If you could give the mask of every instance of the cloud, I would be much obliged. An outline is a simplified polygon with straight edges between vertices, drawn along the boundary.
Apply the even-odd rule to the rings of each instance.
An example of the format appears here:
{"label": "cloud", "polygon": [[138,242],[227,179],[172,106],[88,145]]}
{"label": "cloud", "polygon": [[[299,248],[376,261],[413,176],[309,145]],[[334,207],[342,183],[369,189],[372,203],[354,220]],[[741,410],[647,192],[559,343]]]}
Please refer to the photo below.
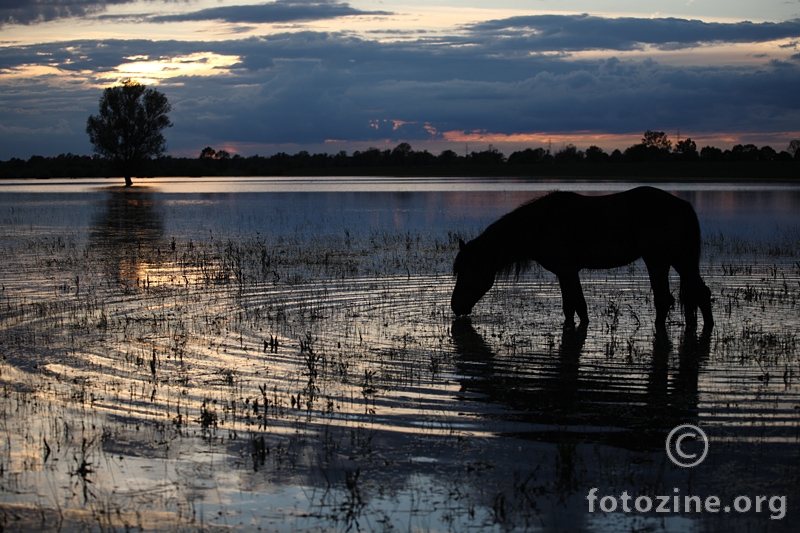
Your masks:
{"label": "cloud", "polygon": [[[442,137],[444,132],[487,132],[501,134],[587,132],[625,134],[654,129],[697,137],[696,132],[793,132],[800,123],[800,100],[795,96],[800,82],[800,65],[795,61],[761,61],[756,64],[668,65],[641,56],[572,57],[534,52],[547,47],[501,42],[501,33],[513,40],[523,25],[519,19],[507,19],[470,32],[471,46],[464,46],[463,35],[453,35],[449,44],[426,36],[416,41],[382,42],[345,33],[295,32],[221,41],[86,40],[0,48],[0,122],[8,129],[0,134],[0,159],[24,155],[20,146],[30,146],[31,153],[59,152],[89,153],[91,149],[83,132],[87,116],[95,112],[103,80],[136,57],[164,64],[183,58],[208,57],[237,58],[214,66],[217,75],[182,73],[159,80],[159,86],[173,105],[172,119],[175,125],[166,133],[171,151],[194,154],[203,147],[229,143],[252,146],[320,146],[329,138],[369,144],[406,141],[413,143]],[[700,26],[680,39],[685,43],[717,38],[727,31],[731,40],[745,38],[743,33]],[[633,30],[618,31],[605,39],[619,48],[648,35],[650,45],[667,42],[655,32],[634,38]],[[583,49],[600,46],[601,36],[584,36]],[[62,118],[76,135],[66,135],[58,120]],[[793,32],[778,24],[784,30],[768,32],[771,37]],[[66,89],[56,85],[56,80],[71,79]],[[23,78],[12,78],[14,73],[25,73]],[[589,21],[600,26],[609,21]]]}
{"label": "cloud", "polygon": [[[104,15],[104,20],[120,18],[134,19],[140,22],[156,22],[161,23],[193,21],[219,20],[234,23],[280,23],[319,20],[358,15],[389,15],[384,11],[364,11],[352,7],[347,3],[330,0],[277,0],[272,2],[255,5],[238,5],[210,8],[197,11],[170,15],[151,16],[145,15]],[[26,25],[64,18],[89,16],[104,12],[108,6],[132,3],[138,0],[3,0],[0,4],[0,26],[12,24],[21,24]]]}
{"label": "cloud", "polygon": [[80,17],[104,11],[108,5],[131,3],[136,0],[3,0],[0,4],[0,27],[9,24],[21,24],[25,25],[63,18]]}
{"label": "cloud", "polygon": [[[194,97],[188,83],[174,89],[192,109],[184,131],[213,131],[232,141],[270,143],[319,143],[326,139],[345,139],[362,141],[430,139],[430,130],[443,131],[537,132],[598,131],[613,133],[638,132],[650,129],[693,131],[794,131],[800,117],[800,104],[795,95],[800,79],[800,69],[790,64],[742,66],[685,67],[660,64],[654,61],[607,59],[579,60],[537,56],[494,56],[479,48],[467,53],[462,49],[379,43],[339,35],[306,33],[229,43],[243,59],[235,75],[216,88],[211,78],[202,98]],[[216,114],[203,113],[203,109],[218,109]],[[175,133],[181,132],[176,118]]]}
{"label": "cloud", "polygon": [[777,22],[754,23],[750,22],[721,23],[671,18],[646,19],[625,17],[619,18],[607,18],[585,15],[553,15],[523,16],[477,23],[467,27],[469,34],[463,41],[477,43],[495,48],[516,49],[529,51],[638,50],[647,45],[660,49],[679,49],[690,48],[709,43],[750,43],[767,42],[800,36],[800,19]]}
{"label": "cloud", "polygon": [[25,126],[14,126],[8,127],[0,124],[0,135],[12,135],[16,136],[21,135],[46,135],[50,134],[65,135],[73,135],[74,133],[66,119],[61,118],[56,121],[55,125],[50,125],[40,128]]}
{"label": "cloud", "polygon": [[150,20],[154,22],[173,22],[219,20],[232,23],[280,23],[327,19],[357,15],[388,15],[388,12],[378,11],[364,11],[353,8],[347,3],[337,2],[333,0],[276,0],[275,2],[252,5],[229,6],[210,8],[187,13],[152,17]]}

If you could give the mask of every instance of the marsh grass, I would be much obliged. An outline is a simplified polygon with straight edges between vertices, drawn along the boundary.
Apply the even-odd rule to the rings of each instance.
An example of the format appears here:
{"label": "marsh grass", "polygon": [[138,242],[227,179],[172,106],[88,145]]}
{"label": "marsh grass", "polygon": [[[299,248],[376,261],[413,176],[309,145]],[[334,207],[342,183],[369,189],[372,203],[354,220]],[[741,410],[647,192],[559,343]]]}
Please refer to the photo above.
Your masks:
{"label": "marsh grass", "polygon": [[[669,341],[654,339],[652,299],[642,264],[582,276],[593,322],[583,337],[562,331],[560,294],[552,275],[536,267],[517,282],[500,282],[476,308],[470,324],[453,322],[448,306],[458,234],[347,229],[323,236],[292,234],[208,238],[144,235],[137,238],[16,235],[5,239],[0,314],[2,441],[0,448],[1,525],[6,529],[117,530],[196,530],[263,525],[279,530],[533,530],[555,521],[568,528],[586,528],[583,489],[601,483],[611,490],[645,493],[693,483],[697,491],[711,493],[741,476],[796,495],[800,430],[798,339],[800,271],[795,242],[748,242],[711,236],[702,271],[714,295],[717,326],[710,336],[699,340],[683,332],[677,309],[670,315]],[[700,484],[663,462],[663,437],[680,420],[700,421],[725,451]],[[710,526],[736,531],[747,520]],[[755,472],[753,449],[764,472]]]}

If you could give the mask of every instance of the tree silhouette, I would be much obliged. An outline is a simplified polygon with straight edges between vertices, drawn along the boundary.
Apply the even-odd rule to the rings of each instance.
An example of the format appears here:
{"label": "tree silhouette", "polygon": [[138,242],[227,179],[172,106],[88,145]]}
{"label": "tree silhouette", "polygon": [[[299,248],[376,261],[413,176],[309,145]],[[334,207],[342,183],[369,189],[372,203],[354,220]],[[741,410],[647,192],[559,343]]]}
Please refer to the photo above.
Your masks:
{"label": "tree silhouette", "polygon": [[520,151],[513,152],[508,159],[508,163],[513,165],[520,164],[535,164],[543,162],[548,152],[542,147],[534,149],[530,148]]}
{"label": "tree silhouette", "polygon": [[490,144],[487,150],[479,152],[474,151],[469,154],[468,159],[470,163],[481,165],[497,165],[505,162],[505,156],[497,149],[492,145]]}
{"label": "tree silhouette", "polygon": [[790,141],[788,147],[788,153],[792,155],[796,159],[800,159],[800,140],[795,139]]}
{"label": "tree silhouette", "polygon": [[391,153],[391,163],[395,165],[401,165],[408,164],[410,157],[413,153],[411,145],[407,142],[403,142],[393,149]]}
{"label": "tree silhouette", "polygon": [[591,145],[585,152],[585,157],[586,161],[594,163],[599,163],[608,161],[610,157],[603,149],[595,145]]}
{"label": "tree silhouette", "polygon": [[677,154],[680,159],[689,160],[695,160],[700,158],[699,152],[698,154],[696,143],[690,138],[678,141],[674,149],[675,154]]}
{"label": "tree silhouette", "polygon": [[125,177],[126,187],[132,184],[131,176],[138,171],[145,160],[162,155],[166,150],[166,141],[161,131],[173,125],[167,115],[171,110],[171,106],[164,94],[154,89],[149,89],[134,80],[124,79],[121,86],[106,88],[103,92],[99,102],[99,114],[88,117],[86,130],[95,152],[112,161]]}
{"label": "tree silhouette", "polygon": [[707,146],[701,149],[700,154],[701,160],[706,161],[723,161],[725,158],[723,150],[719,148],[710,146]]}
{"label": "tree silhouette", "polygon": [[669,159],[670,155],[671,143],[664,132],[660,131],[647,130],[644,134],[641,143],[630,147],[625,150],[625,158],[630,161],[636,162],[643,161],[661,161]]}
{"label": "tree silhouette", "polygon": [[753,144],[737,144],[731,148],[731,159],[735,161],[757,161],[759,158],[759,150],[757,146]]}
{"label": "tree silhouette", "polygon": [[759,154],[758,159],[762,161],[772,161],[777,157],[777,153],[772,147],[767,145],[768,146],[762,146],[759,150]]}
{"label": "tree silhouette", "polygon": [[571,143],[565,146],[555,154],[554,158],[556,163],[573,163],[582,161],[584,158],[584,152],[579,150]]}
{"label": "tree silhouette", "polygon": [[669,151],[671,147],[671,142],[663,131],[658,131],[648,130],[643,134],[642,144],[648,147],[652,147],[664,150]]}

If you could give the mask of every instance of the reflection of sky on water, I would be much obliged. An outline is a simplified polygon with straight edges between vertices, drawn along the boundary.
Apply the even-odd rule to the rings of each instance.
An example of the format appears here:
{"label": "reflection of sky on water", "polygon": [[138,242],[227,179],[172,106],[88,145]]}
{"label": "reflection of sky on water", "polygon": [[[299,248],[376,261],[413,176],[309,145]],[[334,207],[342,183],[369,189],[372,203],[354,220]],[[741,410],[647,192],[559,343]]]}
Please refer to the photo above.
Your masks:
{"label": "reflection of sky on water", "polygon": [[[531,182],[508,180],[364,178],[337,179],[326,178],[260,178],[227,180],[189,179],[142,180],[140,188],[151,192],[163,215],[165,237],[192,238],[239,236],[257,232],[263,235],[293,233],[308,237],[338,234],[344,231],[390,231],[477,232],[493,220],[528,200],[555,189],[597,194],[627,189],[636,185],[631,183],[554,182]],[[695,206],[705,235],[721,233],[727,237],[776,238],[795,235],[800,227],[800,187],[788,185],[691,184],[665,183],[658,186],[688,200]],[[5,226],[34,228],[86,228],[97,211],[105,208],[108,180],[38,180],[34,181],[11,181],[0,184],[0,219]]]}

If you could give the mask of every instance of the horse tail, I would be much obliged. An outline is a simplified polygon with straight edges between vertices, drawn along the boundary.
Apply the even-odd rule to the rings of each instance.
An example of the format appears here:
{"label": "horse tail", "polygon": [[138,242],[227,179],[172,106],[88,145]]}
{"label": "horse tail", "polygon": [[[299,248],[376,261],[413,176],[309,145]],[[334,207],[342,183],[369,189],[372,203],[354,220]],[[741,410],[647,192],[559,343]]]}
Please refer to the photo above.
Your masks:
{"label": "horse tail", "polygon": [[690,243],[687,249],[689,252],[689,259],[691,262],[692,266],[699,266],[699,264],[702,248],[702,239],[699,221],[696,213],[690,204],[689,209],[689,223],[687,231]]}

